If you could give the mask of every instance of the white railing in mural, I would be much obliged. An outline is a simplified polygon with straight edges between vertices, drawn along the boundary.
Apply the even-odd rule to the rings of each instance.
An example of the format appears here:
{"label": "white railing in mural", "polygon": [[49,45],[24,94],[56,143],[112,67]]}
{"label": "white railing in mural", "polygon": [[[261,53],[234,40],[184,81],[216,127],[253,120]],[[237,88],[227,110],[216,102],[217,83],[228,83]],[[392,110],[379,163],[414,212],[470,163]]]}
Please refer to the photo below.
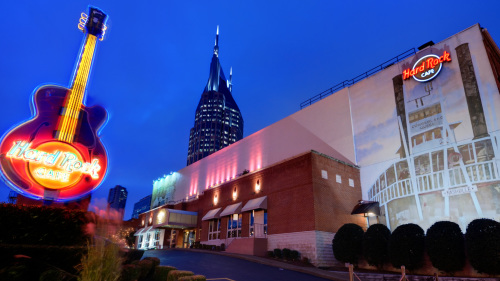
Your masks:
{"label": "white railing in mural", "polygon": [[[419,175],[415,177],[416,190],[413,187],[411,178],[401,179],[401,180],[396,177],[395,182],[387,186],[386,181],[387,174],[384,172],[382,180],[379,178],[369,191],[369,196],[370,200],[378,202],[382,206],[393,200],[410,196],[415,195],[415,191],[419,194],[443,190],[456,187],[464,186],[468,184],[463,173],[463,168],[458,165],[448,169],[429,173],[423,175]],[[464,166],[471,184],[475,184],[496,181],[500,180],[497,163],[494,157],[492,160],[476,163],[468,164],[464,164]],[[477,141],[485,141],[483,139]],[[405,159],[401,159],[401,161],[405,161]]]}

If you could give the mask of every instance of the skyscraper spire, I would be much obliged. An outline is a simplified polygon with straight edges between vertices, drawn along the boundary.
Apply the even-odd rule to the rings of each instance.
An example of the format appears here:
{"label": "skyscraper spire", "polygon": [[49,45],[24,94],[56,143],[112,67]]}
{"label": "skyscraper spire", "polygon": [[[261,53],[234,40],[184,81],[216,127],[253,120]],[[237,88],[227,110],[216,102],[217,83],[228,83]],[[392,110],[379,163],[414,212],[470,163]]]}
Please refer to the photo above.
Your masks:
{"label": "skyscraper spire", "polygon": [[230,77],[228,83],[228,87],[230,92],[232,93],[232,67],[230,67]]}
{"label": "skyscraper spire", "polygon": [[219,26],[217,26],[217,31],[215,41],[214,51],[214,55],[218,57],[219,48],[218,45],[219,30]]}

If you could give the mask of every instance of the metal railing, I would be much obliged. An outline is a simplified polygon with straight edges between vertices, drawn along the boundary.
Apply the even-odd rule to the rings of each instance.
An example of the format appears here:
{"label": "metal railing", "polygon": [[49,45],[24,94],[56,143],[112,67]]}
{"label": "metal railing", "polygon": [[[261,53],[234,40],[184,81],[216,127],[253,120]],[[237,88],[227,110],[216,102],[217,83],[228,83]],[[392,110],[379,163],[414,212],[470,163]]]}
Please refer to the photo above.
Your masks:
{"label": "metal railing", "polygon": [[349,80],[346,80],[320,93],[305,101],[300,104],[300,110],[330,95],[344,88],[352,85],[380,71],[394,64],[399,62],[416,53],[415,48],[411,48],[395,57],[390,59],[383,63],[355,77]]}

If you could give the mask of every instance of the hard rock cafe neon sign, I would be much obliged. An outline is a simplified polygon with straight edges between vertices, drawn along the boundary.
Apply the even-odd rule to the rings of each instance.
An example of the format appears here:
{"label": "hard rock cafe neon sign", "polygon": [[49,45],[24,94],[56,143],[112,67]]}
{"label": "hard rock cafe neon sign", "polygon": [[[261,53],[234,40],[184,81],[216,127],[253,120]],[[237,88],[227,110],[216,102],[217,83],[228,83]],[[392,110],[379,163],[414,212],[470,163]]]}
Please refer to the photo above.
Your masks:
{"label": "hard rock cafe neon sign", "polygon": [[53,85],[45,85],[37,88],[32,96],[32,102],[34,109],[32,118],[7,132],[0,141],[0,174],[7,184],[20,193],[31,198],[61,201],[76,199],[85,195],[98,187],[104,179],[107,169],[107,153],[104,146],[101,142],[99,134],[107,119],[107,112],[103,107],[97,106],[88,107],[84,104],[86,88],[97,41],[103,38],[106,28],[105,24],[107,16],[97,8],[90,7],[89,15],[82,13],[78,26],[85,34],[85,38],[77,64],[75,73],[69,88]]}
{"label": "hard rock cafe neon sign", "polygon": [[441,70],[444,62],[451,62],[450,54],[445,50],[442,56],[438,56],[433,54],[425,56],[419,59],[414,65],[412,69],[407,69],[403,71],[403,80],[410,79],[408,78],[412,77],[417,81],[421,82],[425,82],[429,81],[437,76]]}

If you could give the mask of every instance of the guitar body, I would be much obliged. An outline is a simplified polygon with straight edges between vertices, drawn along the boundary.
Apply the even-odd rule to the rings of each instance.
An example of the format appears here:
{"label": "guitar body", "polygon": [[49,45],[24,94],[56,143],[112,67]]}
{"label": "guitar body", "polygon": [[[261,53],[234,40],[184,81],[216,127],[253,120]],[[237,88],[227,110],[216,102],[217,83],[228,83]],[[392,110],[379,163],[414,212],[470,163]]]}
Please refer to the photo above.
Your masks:
{"label": "guitar body", "polygon": [[107,168],[107,158],[106,151],[99,138],[98,133],[107,118],[106,110],[99,106],[87,107],[82,104],[73,142],[69,143],[60,141],[56,137],[61,116],[70,89],[52,85],[46,85],[37,89],[32,97],[33,110],[33,118],[19,125],[6,134],[0,142],[0,164],[3,173],[10,185],[25,195],[37,198],[57,198],[57,200],[66,200],[75,199],[88,193],[94,189],[103,181]]}

